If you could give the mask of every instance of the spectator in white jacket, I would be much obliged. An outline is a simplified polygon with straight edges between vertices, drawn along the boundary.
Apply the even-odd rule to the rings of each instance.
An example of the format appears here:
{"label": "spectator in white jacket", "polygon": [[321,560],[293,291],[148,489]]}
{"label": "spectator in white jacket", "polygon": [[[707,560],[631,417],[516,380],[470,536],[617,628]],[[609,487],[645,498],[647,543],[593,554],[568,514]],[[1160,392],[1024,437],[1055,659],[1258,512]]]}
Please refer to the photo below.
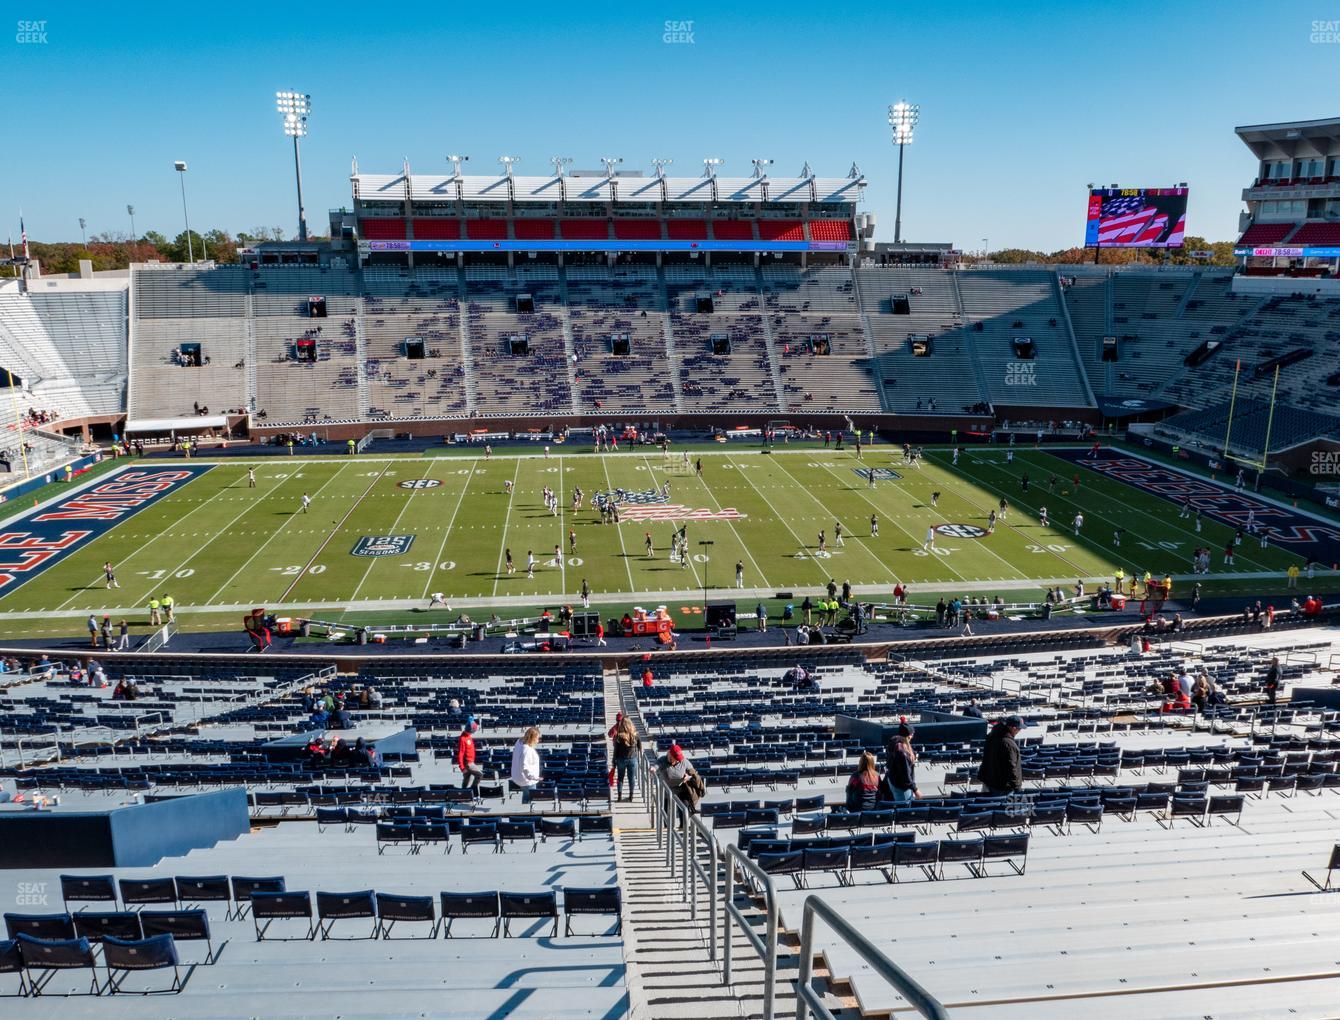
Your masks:
{"label": "spectator in white jacket", "polygon": [[532,726],[527,729],[513,747],[510,779],[514,790],[529,790],[536,786],[541,778],[541,761],[536,747],[540,739],[540,730]]}

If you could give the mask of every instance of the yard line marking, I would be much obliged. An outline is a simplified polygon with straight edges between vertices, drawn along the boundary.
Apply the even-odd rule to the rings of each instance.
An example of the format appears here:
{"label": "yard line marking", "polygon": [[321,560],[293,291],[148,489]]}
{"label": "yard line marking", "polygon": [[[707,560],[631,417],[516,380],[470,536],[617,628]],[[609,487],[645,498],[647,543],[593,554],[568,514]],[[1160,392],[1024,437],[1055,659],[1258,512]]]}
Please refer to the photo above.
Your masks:
{"label": "yard line marking", "polygon": [[442,558],[445,552],[445,548],[457,515],[478,463],[478,459],[472,459],[470,470],[455,507],[445,529],[433,569],[429,571],[429,575],[425,585],[423,597],[428,598],[429,590],[433,584],[433,577],[438,564],[442,563]]}
{"label": "yard line marking", "polygon": [[[218,597],[251,563],[293,520],[296,515],[290,515],[279,527],[274,530],[264,542],[260,543],[250,556],[244,562],[204,604],[212,604]],[[349,465],[345,464],[339,467],[336,472],[319,487],[314,491],[318,494],[328,485],[332,483]],[[256,505],[253,501],[252,506]]]}
{"label": "yard line marking", "polygon": [[[756,572],[764,587],[770,586],[764,572],[755,559],[748,543],[744,541],[735,525],[732,521],[725,521]],[[707,493],[719,512],[723,508],[720,500],[705,479],[695,473],[694,477]],[[648,464],[648,470],[654,473],[654,469]]]}
{"label": "yard line marking", "polygon": [[[699,576],[698,568],[689,554],[688,563],[694,578],[694,588],[702,587],[702,580]],[[648,461],[646,455],[642,455],[641,459],[643,460],[645,466],[651,477],[650,478],[653,488],[657,488],[655,481],[655,470]],[[675,527],[675,522],[670,521],[675,534],[679,531],[678,527]],[[649,527],[653,522],[649,521],[647,523]],[[683,522],[679,523],[684,526]],[[674,540],[672,537],[672,545]]]}
{"label": "yard line marking", "polygon": [[[862,548],[873,558],[876,563],[891,573],[896,584],[900,580],[899,575],[872,550],[861,536],[851,534],[852,541],[860,543]],[[798,478],[781,462],[777,462],[778,466],[784,474],[824,509],[827,509],[826,505],[814,495],[810,488]],[[857,486],[853,490],[877,510],[882,509],[865,495]],[[824,463],[824,470],[833,475],[839,481],[845,481],[844,477],[833,470],[830,464]],[[907,536],[913,544],[912,552],[917,548],[915,537],[899,526],[894,526]],[[946,561],[946,565],[952,572],[954,568]],[[829,519],[826,516],[818,520],[825,522]],[[837,514],[832,514],[833,521],[837,520]]]}
{"label": "yard line marking", "polygon": [[334,536],[340,531],[345,523],[390,467],[389,462],[369,484],[367,488],[355,501],[302,568],[289,586],[281,595],[277,601],[281,603],[285,600],[297,585]]}
{"label": "yard line marking", "polygon": [[[415,496],[422,490],[415,488],[410,491],[391,526],[393,532],[398,532],[401,521],[408,510]],[[362,577],[354,590],[352,597],[356,599],[378,561],[376,557],[371,557]],[[424,465],[420,478],[427,477],[427,472],[433,469],[433,464],[430,462]],[[429,579],[431,583],[432,568],[430,564]],[[381,476],[374,480],[374,486]],[[299,577],[303,576],[300,572]],[[298,582],[295,580],[294,585]],[[324,548],[324,542],[322,548]]]}
{"label": "yard line marking", "polygon": [[[808,547],[788,522],[778,511],[773,503],[735,462],[733,458],[728,455],[727,459],[739,474],[743,475],[751,488],[764,499],[777,520],[781,522],[796,540],[799,544],[799,549],[806,552],[809,563],[815,567],[819,567],[819,561],[808,555]],[[821,575],[827,571],[819,569]]]}
{"label": "yard line marking", "polygon": [[559,531],[559,554],[556,558],[560,569],[560,589],[565,595],[567,591],[566,580],[566,555],[563,551],[566,540],[564,525],[563,485],[564,475],[563,456],[559,456],[559,473],[558,482],[554,495],[557,500]]}
{"label": "yard line marking", "polygon": [[[621,525],[613,525],[618,536],[629,582],[629,593],[636,593],[637,589],[631,570],[631,564],[627,553],[627,549]],[[612,492],[614,488],[608,469],[608,461],[602,457],[601,462],[606,479],[608,492]]]}
{"label": "yard line marking", "polygon": [[493,597],[497,596],[499,579],[502,573],[506,548],[507,535],[513,503],[517,496],[516,484],[519,477],[519,472],[523,457],[517,457],[511,493],[506,493],[508,502],[504,520],[502,539],[500,543],[497,562],[495,566],[495,578],[492,593]]}
{"label": "yard line marking", "polygon": [[[227,532],[230,527],[244,516],[252,508],[249,506],[241,511],[228,522],[222,529],[206,540],[204,544],[197,547],[187,558],[170,571],[164,579],[165,583],[178,571],[182,569],[207,549],[214,541]],[[266,493],[266,498],[288,479],[282,479]]]}

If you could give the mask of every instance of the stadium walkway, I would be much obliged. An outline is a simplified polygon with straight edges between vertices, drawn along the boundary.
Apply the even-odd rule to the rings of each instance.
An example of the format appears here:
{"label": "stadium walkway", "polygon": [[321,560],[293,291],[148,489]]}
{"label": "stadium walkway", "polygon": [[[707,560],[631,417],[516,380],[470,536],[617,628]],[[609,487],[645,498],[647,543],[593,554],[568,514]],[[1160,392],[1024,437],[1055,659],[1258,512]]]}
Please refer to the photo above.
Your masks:
{"label": "stadium walkway", "polygon": [[[1068,591],[1077,578],[1073,575],[1045,578],[925,582],[917,586],[922,589],[960,593],[1022,591],[1041,593],[1045,588],[1059,586]],[[428,600],[421,599],[362,599],[354,601],[302,602],[296,607],[309,612],[353,609],[365,611],[425,609]],[[651,604],[700,601],[702,589],[681,589],[668,591],[612,592],[593,595],[595,607],[617,601],[622,604],[633,598]],[[1284,572],[1254,572],[1223,572],[1208,574],[1172,574],[1175,583],[1186,585],[1208,580],[1221,581],[1282,580]],[[514,609],[527,601],[516,596],[455,598],[442,614],[464,609]],[[89,609],[37,610],[0,612],[0,621],[88,617]],[[774,588],[714,588],[708,590],[712,596],[742,601],[776,598],[778,589]],[[178,613],[239,613],[252,610],[256,602],[202,606],[179,603],[175,606]],[[853,585],[853,593],[868,599],[891,598],[892,584],[878,585]],[[117,615],[143,611],[144,606],[107,606],[99,610]],[[535,596],[533,603],[576,598],[559,593]],[[820,586],[797,590],[799,602],[805,591],[819,592]],[[1335,571],[1319,571],[1318,576],[1332,576]],[[1086,586],[1095,580],[1086,576]]]}

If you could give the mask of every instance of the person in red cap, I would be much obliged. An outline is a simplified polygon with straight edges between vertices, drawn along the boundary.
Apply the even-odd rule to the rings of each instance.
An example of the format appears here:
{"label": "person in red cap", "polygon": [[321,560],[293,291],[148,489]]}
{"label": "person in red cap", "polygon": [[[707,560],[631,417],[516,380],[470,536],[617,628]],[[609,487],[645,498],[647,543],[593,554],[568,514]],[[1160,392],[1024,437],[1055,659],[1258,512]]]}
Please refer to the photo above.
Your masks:
{"label": "person in red cap", "polygon": [[917,755],[911,744],[914,730],[905,717],[901,717],[897,733],[893,735],[886,749],[886,779],[894,801],[899,804],[906,804],[921,797],[915,778]]}
{"label": "person in red cap", "polygon": [[462,790],[477,787],[483,774],[482,767],[476,763],[476,748],[473,735],[479,727],[474,716],[469,715],[458,738],[456,762],[462,773]]}
{"label": "person in red cap", "polygon": [[698,810],[698,804],[705,791],[705,785],[686,757],[681,747],[677,744],[673,744],[659,763],[659,771],[671,789],[689,808],[695,814]]}

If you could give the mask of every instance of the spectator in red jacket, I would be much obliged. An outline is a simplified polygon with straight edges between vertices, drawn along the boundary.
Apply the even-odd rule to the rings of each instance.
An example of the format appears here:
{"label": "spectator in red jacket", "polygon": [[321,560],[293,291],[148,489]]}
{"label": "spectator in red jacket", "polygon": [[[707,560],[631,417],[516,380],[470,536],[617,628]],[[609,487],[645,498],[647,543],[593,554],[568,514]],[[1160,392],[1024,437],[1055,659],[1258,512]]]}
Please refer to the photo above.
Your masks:
{"label": "spectator in red jacket", "polygon": [[469,716],[458,738],[456,758],[456,762],[463,775],[462,782],[462,789],[477,788],[483,773],[482,767],[476,763],[476,748],[473,734],[479,729],[475,716]]}

